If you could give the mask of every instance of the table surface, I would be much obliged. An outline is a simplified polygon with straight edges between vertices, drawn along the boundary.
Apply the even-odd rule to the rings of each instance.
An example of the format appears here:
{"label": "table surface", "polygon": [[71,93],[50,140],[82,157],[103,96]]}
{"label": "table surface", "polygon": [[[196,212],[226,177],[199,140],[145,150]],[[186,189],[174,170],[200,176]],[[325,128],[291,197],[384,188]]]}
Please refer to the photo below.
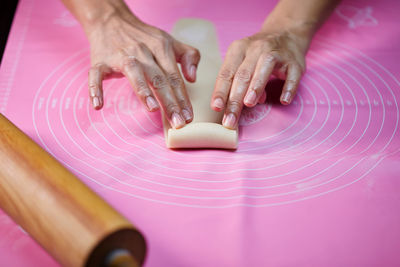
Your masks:
{"label": "table surface", "polygon": [[[59,1],[21,0],[13,24],[0,71],[0,111],[4,114],[142,230],[148,242],[149,250],[146,266],[400,266],[400,178],[400,133],[398,128],[400,92],[399,71],[400,52],[399,1],[348,0],[342,2],[316,36],[307,57],[307,70],[294,103],[285,107],[275,103],[282,83],[276,80],[267,86],[269,98],[267,103],[245,111],[241,119],[238,151],[208,150],[170,150],[165,147],[160,113],[150,114],[140,105],[126,79],[108,80],[105,84],[105,107],[100,111],[91,110],[87,96],[87,72],[90,64],[88,43],[79,25]],[[217,30],[222,56],[232,41],[255,33],[276,1],[233,1],[133,0],[128,3],[143,20],[169,31],[177,19],[187,17],[203,18],[213,22]],[[57,266],[56,262],[0,210],[0,266]],[[194,36],[201,37],[201,31]]]}

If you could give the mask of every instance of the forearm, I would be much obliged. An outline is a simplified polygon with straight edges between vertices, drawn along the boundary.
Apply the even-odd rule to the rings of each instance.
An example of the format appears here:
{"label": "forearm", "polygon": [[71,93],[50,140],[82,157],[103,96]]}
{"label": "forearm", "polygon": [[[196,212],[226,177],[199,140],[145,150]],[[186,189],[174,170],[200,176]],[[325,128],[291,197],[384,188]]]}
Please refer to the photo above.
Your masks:
{"label": "forearm", "polygon": [[129,9],[126,5],[123,0],[61,0],[64,4],[69,10],[77,19],[80,23],[87,34],[91,31],[92,28],[107,21],[112,17],[116,15],[122,18],[125,17],[129,17],[129,19],[136,19],[138,23],[140,21],[137,17],[133,16]]}
{"label": "forearm", "polygon": [[298,35],[305,39],[310,41],[313,36],[318,29],[328,17],[340,0],[280,0],[274,9],[267,18],[263,24],[262,31],[266,31],[271,32],[284,30],[289,31]]}

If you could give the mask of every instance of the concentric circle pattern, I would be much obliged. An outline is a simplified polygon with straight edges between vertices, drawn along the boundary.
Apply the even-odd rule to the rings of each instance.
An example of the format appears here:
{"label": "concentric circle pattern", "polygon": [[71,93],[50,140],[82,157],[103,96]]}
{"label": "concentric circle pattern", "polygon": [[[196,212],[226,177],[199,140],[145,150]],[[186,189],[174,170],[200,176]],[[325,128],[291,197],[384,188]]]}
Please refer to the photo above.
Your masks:
{"label": "concentric circle pattern", "polygon": [[36,94],[33,107],[33,120],[40,144],[85,181],[92,181],[98,186],[137,198],[166,204],[206,208],[221,208],[241,205],[257,207],[287,204],[323,195],[344,188],[361,179],[370,172],[386,157],[399,152],[399,107],[396,99],[400,99],[399,81],[378,62],[356,50],[322,39],[317,39],[307,58],[308,67],[293,105],[285,107],[272,103],[247,111],[241,121],[239,150],[235,151],[207,150],[182,151],[170,150],[165,147],[161,121],[159,113],[148,113],[137,100],[125,79],[108,80],[105,84],[105,107],[100,111],[93,111],[87,99],[87,68],[89,61],[87,50],[78,52],[60,64],[42,83]]}

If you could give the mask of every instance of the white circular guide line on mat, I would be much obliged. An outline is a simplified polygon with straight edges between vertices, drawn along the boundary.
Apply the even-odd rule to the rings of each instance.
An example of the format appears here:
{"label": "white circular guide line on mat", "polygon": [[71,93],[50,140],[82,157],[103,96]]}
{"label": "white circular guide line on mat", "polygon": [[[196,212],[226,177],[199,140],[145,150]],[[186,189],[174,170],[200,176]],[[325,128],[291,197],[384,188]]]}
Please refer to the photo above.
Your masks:
{"label": "white circular guide line on mat", "polygon": [[[241,195],[230,197],[203,197],[187,196],[155,191],[156,190],[151,190],[144,188],[130,185],[129,183],[125,183],[114,177],[111,178],[119,183],[132,187],[144,190],[150,192],[157,193],[163,195],[172,196],[181,198],[200,199],[229,199],[250,198],[270,198],[272,197],[286,195],[303,191],[310,189],[310,188],[304,188],[290,192],[285,193],[277,194],[262,196]],[[71,86],[72,84],[82,72],[77,74],[74,78],[70,80],[69,84],[67,86],[66,90],[63,90],[63,92],[62,99],[63,99],[66,93]],[[62,106],[61,104],[59,110],[60,114],[60,118],[63,123],[62,115],[61,117],[62,111]],[[68,134],[71,140],[74,141],[72,137],[69,134],[66,128],[65,129],[65,124],[63,124],[65,130]],[[67,151],[66,151],[64,147],[63,148],[68,154],[76,159],[78,159]],[[317,185],[314,185],[310,187],[313,188],[319,186]],[[361,160],[360,161],[356,163],[353,167],[357,165]],[[88,156],[92,156],[90,154],[86,153]],[[88,109],[86,110],[89,110],[89,106],[88,104]],[[77,145],[75,141],[75,145],[80,146],[78,145]],[[109,163],[102,161],[107,164]],[[110,178],[110,175],[106,175],[109,176]],[[84,151],[83,148],[82,151]],[[94,156],[93,159],[95,159]],[[136,175],[135,178],[137,178]],[[325,184],[327,183],[322,183]]]}
{"label": "white circular guide line on mat", "polygon": [[[54,84],[51,88],[51,89],[46,102],[45,112],[46,122],[49,130],[51,134],[55,139],[57,143],[60,147],[62,147],[59,141],[55,137],[55,135],[51,128],[48,116],[48,110],[50,103],[51,97],[55,88],[59,88],[58,86],[62,79],[73,69],[69,69],[68,71],[62,72],[64,73],[59,76],[59,78]],[[36,122],[34,118],[34,110],[33,112],[33,120],[35,129],[38,134],[39,139],[44,146],[46,150],[54,156],[56,156],[46,144],[39,134],[38,130],[36,126]],[[73,63],[73,68],[80,65],[81,63],[85,61],[85,59],[79,59],[74,65]],[[52,76],[60,69],[56,68],[46,79],[46,82]],[[34,106],[33,106],[35,109],[37,97],[39,94],[41,88],[42,90],[42,86],[41,86],[38,91],[35,97],[34,102]],[[77,55],[78,55],[82,52],[78,52],[71,58],[73,58]],[[68,60],[64,62],[69,62],[69,60]]]}
{"label": "white circular guide line on mat", "polygon": [[[358,113],[358,107],[357,102],[353,93],[349,85],[339,76],[334,72],[325,67],[323,67],[324,70],[333,75],[342,83],[349,92],[353,99],[353,103],[355,103],[355,113],[352,120],[352,124],[350,128],[346,133],[334,146],[330,148],[325,150],[321,155],[327,154],[331,150],[343,142],[353,129],[356,122],[357,117]],[[339,128],[342,122],[345,113],[344,108],[344,103],[342,95],[340,91],[326,76],[317,71],[311,71],[311,73],[314,73],[319,76],[333,86],[334,90],[336,91],[339,96],[341,105],[341,116],[339,121],[334,130],[320,143],[318,145],[324,142],[334,134]],[[329,63],[334,66],[339,70],[341,70],[337,64]],[[355,78],[351,74],[345,73],[344,74],[349,76],[355,80]],[[338,154],[334,154],[334,156],[344,154],[344,151]],[[353,145],[357,143],[362,138],[360,137]],[[366,95],[365,88],[361,87],[365,93]],[[311,55],[314,53],[310,53]],[[349,149],[345,150],[348,151]]]}
{"label": "white circular guide line on mat", "polygon": [[[129,144],[136,145],[128,142],[125,142],[125,141],[122,137],[117,134],[119,133],[116,133],[108,123],[107,124],[112,131],[114,131],[114,133],[118,136],[120,140],[128,144]],[[118,118],[119,116],[118,112],[114,112],[117,114]],[[125,128],[129,131],[130,131],[127,127]],[[311,139],[309,138],[307,139],[305,140],[307,141],[309,139]],[[208,163],[210,163],[209,161]],[[325,94],[326,96],[326,93]],[[354,126],[354,123],[353,124]]]}
{"label": "white circular guide line on mat", "polygon": [[[212,189],[201,189],[189,187],[182,187],[167,185],[169,184],[156,183],[156,184],[172,187],[181,188],[185,188],[190,190],[207,191],[227,191],[239,189],[241,187],[226,188],[221,190],[221,189],[214,190]],[[154,182],[150,181],[151,180],[139,178],[141,180],[149,181],[149,182],[154,183],[156,182]],[[242,187],[244,188],[248,188],[250,189],[254,187]],[[118,94],[114,97],[117,99],[118,98]],[[131,178],[138,178],[136,175]],[[121,91],[120,88],[116,91],[119,92]],[[84,134],[82,130],[81,129],[83,135]],[[263,187],[266,188],[270,188],[268,187]],[[90,141],[88,137],[87,139]],[[103,161],[103,163],[107,163]],[[307,166],[303,166],[303,168],[305,167]],[[278,176],[282,176],[284,175],[280,175]],[[116,179],[118,178],[113,177]],[[128,162],[127,162],[128,164],[130,163]],[[268,177],[271,178],[273,177]],[[89,154],[88,156],[90,156]],[[95,159],[94,157],[93,159]],[[193,180],[192,178],[191,180]],[[195,181],[197,181],[196,179]]]}
{"label": "white circular guide line on mat", "polygon": [[[327,152],[318,154],[319,158],[306,164],[298,165],[284,173],[275,171],[284,169],[282,162],[265,167],[261,161],[270,158],[273,154],[265,156],[246,158],[247,162],[256,159],[251,168],[237,168],[230,162],[209,162],[214,159],[228,159],[225,153],[216,153],[209,159],[203,155],[195,155],[173,151],[168,151],[165,147],[150,140],[154,145],[149,149],[142,143],[146,141],[140,133],[152,134],[132,113],[126,114],[134,106],[130,104],[134,99],[133,94],[127,99],[129,104],[125,110],[118,109],[115,105],[109,111],[114,113],[107,113],[103,109],[95,120],[101,118],[106,130],[118,137],[108,141],[94,125],[97,136],[102,138],[99,143],[90,143],[90,139],[82,128],[77,115],[85,111],[89,121],[94,123],[90,109],[90,105],[86,105],[86,109],[78,111],[75,106],[82,91],[87,89],[86,74],[78,68],[78,74],[71,76],[80,64],[69,66],[65,72],[62,68],[73,62],[71,56],[54,69],[41,85],[35,96],[32,116],[35,129],[39,139],[49,152],[53,154],[40,135],[45,129],[39,131],[36,124],[36,117],[43,116],[43,112],[35,112],[40,94],[50,85],[51,89],[46,102],[46,120],[52,137],[57,145],[76,161],[82,163],[78,169],[63,162],[67,166],[84,177],[103,187],[113,191],[149,201],[171,205],[204,208],[223,208],[239,206],[261,207],[288,204],[323,195],[346,187],[361,179],[375,168],[385,157],[398,154],[399,148],[390,153],[382,154],[375,158],[368,155],[361,155],[369,150],[377,140],[382,140],[382,131],[385,125],[393,132],[385,143],[379,143],[379,153],[383,153],[389,147],[397,133],[399,112],[395,95],[380,71],[373,70],[372,65],[382,70],[400,87],[398,80],[379,64],[366,64],[357,57],[352,56],[342,48],[341,52],[348,56],[348,61],[330,61],[323,56],[325,73],[319,73],[311,68],[310,75],[305,77],[304,85],[310,91],[316,88],[324,95],[325,103],[330,106],[329,96],[326,89],[330,92],[335,92],[340,97],[341,109],[339,120],[335,119],[335,125],[329,122],[330,130],[323,140],[301,151],[305,155],[315,149],[322,146],[341,129],[342,120],[347,114],[344,108],[344,99],[337,87],[338,84],[343,84],[353,99],[356,111],[349,131],[342,137],[341,142],[353,131],[358,113],[357,99],[350,89],[347,79],[359,86],[367,101],[368,115],[367,120],[362,122],[362,130],[358,124],[356,128],[362,132],[356,136],[356,141],[341,147],[342,151],[334,154],[326,154],[340,144],[338,143],[326,146]],[[84,136],[84,140],[100,153],[105,153],[105,158],[116,160],[131,168],[136,168],[133,172],[120,168],[101,158],[97,158],[90,154],[90,150],[85,149],[82,142],[76,142],[73,129],[69,133],[69,127],[75,127],[64,122],[70,115],[67,110],[63,109],[63,104],[70,90],[74,90],[73,84],[80,80],[84,77],[85,82],[75,92],[73,110],[74,122],[80,133]],[[207,171],[191,169],[186,169],[188,164],[183,165],[184,170],[176,169],[163,165],[172,162],[180,162],[176,159],[168,159],[167,154],[189,158],[195,166],[206,164],[218,167],[218,171]],[[387,98],[385,91],[380,92],[383,88],[375,82],[372,77],[377,77],[394,99],[389,99],[396,109],[396,122],[394,126],[386,123],[386,117],[388,113],[383,95]],[[53,130],[52,125],[59,123],[49,119],[49,108],[53,95],[59,97],[60,90],[63,90],[58,110],[63,132]],[[119,81],[113,81],[105,91],[106,99],[119,99],[127,87],[125,79],[121,85]],[[348,155],[344,154],[358,144],[363,137],[371,136],[373,132],[373,142],[366,144],[362,151]],[[380,100],[382,115],[372,114],[372,92],[375,92]],[[229,174],[227,173],[240,175],[232,179],[199,179],[209,174]],[[222,195],[192,195],[191,191],[212,193],[217,192],[227,192],[242,189],[255,190],[251,192],[234,192]],[[157,158],[162,159],[162,164],[151,162],[148,158],[144,159],[140,151],[149,155],[156,153]],[[152,128],[157,126],[143,109],[134,111],[141,113],[140,118],[152,124]],[[332,51],[338,51],[337,47],[323,43],[324,47],[330,48],[325,53],[332,58],[338,56]],[[242,151],[238,150],[233,158],[235,163],[243,162],[243,158],[250,155],[241,155]],[[296,163],[299,158],[289,155],[281,157],[283,162],[287,159],[286,163]],[[125,128],[129,134],[129,138],[116,130],[116,126]],[[115,170],[126,177],[123,182],[120,177],[110,173],[106,170]],[[262,171],[255,178],[247,176],[248,171]],[[127,122],[129,118],[136,124],[134,129],[129,129]],[[75,147],[63,145],[66,140],[71,141],[78,150],[70,150]],[[331,118],[331,111],[325,114],[324,125],[328,125],[326,121]],[[317,98],[313,95],[313,107],[316,111],[318,107]],[[290,186],[306,182],[311,181],[294,190]],[[101,141],[110,146],[111,150],[106,150],[101,147]],[[136,138],[141,144],[137,144],[135,149],[131,137]],[[137,180],[145,183],[140,186],[129,183]],[[187,186],[177,185],[174,181],[183,180]],[[94,170],[98,173],[97,180],[90,177]],[[178,175],[186,173],[201,175],[194,180],[192,175]],[[369,163],[366,169],[361,172],[358,167]],[[318,124],[321,132],[324,127],[319,117]],[[153,167],[148,170],[141,167],[142,163]],[[216,188],[211,185],[226,184],[224,188]],[[49,81],[55,77],[58,78],[52,87]],[[147,197],[145,192],[156,193],[154,197]],[[317,135],[314,131],[312,135],[306,137],[308,141]],[[162,170],[168,170],[169,176],[163,176]],[[151,177],[168,178],[165,182]],[[183,190],[172,193],[167,188]],[[261,181],[271,181],[272,183],[261,185]],[[317,57],[319,53],[311,52],[310,56]],[[296,143],[288,148],[302,147]],[[273,188],[282,190],[270,192],[266,191]],[[105,115],[112,114],[113,121]],[[62,139],[63,134],[68,135],[68,139]],[[99,164],[98,168],[92,167],[94,163]],[[325,83],[330,86],[329,90],[324,87]],[[77,153],[81,153],[86,156],[81,158]],[[315,168],[321,161],[322,165],[317,169]],[[303,171],[310,170],[309,176]],[[348,68],[340,68],[344,63]],[[230,185],[231,181],[240,185]],[[162,141],[160,134],[156,138]],[[302,101],[300,109],[305,105]],[[133,145],[132,150],[126,148]],[[257,150],[263,152],[264,147]],[[112,181],[112,185],[104,184]],[[324,176],[330,179],[320,179]],[[236,200],[244,199],[240,203]],[[252,204],[246,201],[253,200]],[[139,134],[133,135],[137,130]],[[252,182],[240,184],[245,181]],[[302,139],[302,144],[307,143]],[[150,185],[156,185],[155,189]],[[360,66],[352,63],[357,62]],[[355,169],[357,174],[352,173]],[[235,203],[226,202],[231,200]],[[357,78],[353,73],[358,74]],[[269,175],[262,175],[262,172]]]}
{"label": "white circular guide line on mat", "polygon": [[[32,115],[32,119],[35,130],[38,137],[41,143],[45,146],[45,144],[42,139],[36,125],[35,115],[35,111],[37,106],[37,101],[41,92],[43,88],[51,77],[63,67],[68,63],[84,52],[86,51],[86,49],[82,49],[84,50],[79,51],[68,58],[62,62],[59,66],[55,67],[51,73],[46,77],[39,87],[39,88],[36,92],[33,102]],[[46,145],[46,149],[48,149],[47,147]]]}
{"label": "white circular guide line on mat", "polygon": [[[370,67],[369,64],[366,64],[356,58],[354,58],[359,64],[364,66],[365,67],[375,75],[385,86],[391,94],[393,98],[393,103],[395,104],[396,108],[396,125],[392,135],[391,136],[390,141],[381,149],[381,153],[388,146],[393,139],[397,129],[398,129],[399,117],[399,110],[397,102],[394,94],[391,88],[387,83],[382,77],[382,76]],[[383,120],[384,122],[386,112],[385,103],[381,94],[379,90],[375,85],[369,78],[368,76],[361,72],[358,72],[363,76],[372,84],[373,84],[374,88],[380,97],[381,102],[384,110],[382,111],[384,112],[383,116]],[[365,56],[365,55],[358,51],[353,50],[353,52],[358,52],[358,54],[378,65],[384,71],[400,86],[400,84],[398,80],[389,72],[374,60]],[[383,127],[383,123],[382,121],[381,129],[380,127],[379,133],[380,133]],[[345,53],[350,56],[352,55],[346,52]],[[375,139],[374,142],[376,141]]]}
{"label": "white circular guide line on mat", "polygon": [[[117,149],[117,150],[122,151],[128,154],[136,156],[136,154],[128,150],[124,150],[119,148],[115,146],[106,139],[96,128],[96,126],[94,126],[97,132],[104,140],[106,142],[111,146],[112,146]],[[118,134],[110,125],[107,121],[104,116],[104,113],[102,113],[103,118],[109,128],[114,134],[118,136],[121,141],[125,142],[125,140],[120,136]],[[162,173],[155,173],[151,172],[151,174],[155,174],[159,176],[161,176],[177,178],[185,180],[189,180],[187,178],[183,177],[169,176]],[[124,161],[129,165],[134,166],[132,167],[138,168],[136,165],[131,163],[131,161],[128,161],[123,158],[119,157],[119,159]],[[244,170],[256,170],[267,169],[265,168],[260,168],[256,169],[241,169]],[[179,170],[182,171],[196,172],[198,173],[200,171],[184,170]],[[201,171],[203,172],[210,173],[221,173],[221,172],[220,172]],[[201,182],[217,182],[215,181],[201,180],[203,181]],[[138,169],[142,171],[148,172],[150,172],[142,168]],[[155,164],[159,166],[157,167],[166,168],[162,165]],[[230,173],[234,173],[238,170],[231,170]],[[87,111],[89,118],[90,116],[88,107]],[[99,150],[103,150],[97,146],[93,144]],[[174,170],[176,169],[170,168],[167,169]],[[91,121],[91,124],[94,125],[93,121]],[[271,169],[271,166],[266,167]],[[222,172],[222,173],[226,173],[227,172]],[[283,164],[279,164],[277,165],[281,165]],[[115,108],[114,109],[116,112]],[[82,132],[84,135],[83,131]],[[194,179],[189,179],[192,180]],[[227,181],[222,181],[225,182]]]}
{"label": "white circular guide line on mat", "polygon": [[[261,145],[257,144],[256,148],[250,149],[245,149],[240,151],[244,151],[242,152],[255,151],[270,148],[289,141],[299,136],[308,129],[315,119],[318,112],[318,106],[316,98],[311,89],[306,84],[302,84],[303,89],[307,88],[307,89],[312,97],[314,106],[314,111],[311,120],[307,123],[305,127],[290,137],[274,143],[266,145]],[[267,159],[275,158],[277,153],[279,154],[285,151],[291,150],[296,147],[297,147],[306,142],[319,133],[323,128],[329,119],[329,115],[331,111],[330,103],[328,102],[328,112],[325,117],[324,121],[320,127],[310,136],[306,139],[299,143],[280,150],[270,152],[267,157],[262,158]],[[320,85],[320,84],[313,79],[309,78],[312,81],[318,86],[316,87],[321,89],[327,101],[328,99],[327,95],[325,91]],[[299,98],[302,98],[300,93],[296,96]],[[299,155],[297,159],[301,157]],[[264,138],[260,140],[264,140]]]}
{"label": "white circular guide line on mat", "polygon": [[[67,92],[70,87],[70,83],[67,87],[67,90],[63,90],[64,93],[62,98],[64,98],[65,92]],[[71,136],[69,134],[70,139],[78,146]],[[86,137],[89,142],[91,142],[90,139],[91,138]],[[91,155],[87,153],[84,153],[88,156],[91,157]],[[82,129],[80,129],[82,134],[84,135],[84,133]],[[77,94],[74,101],[76,102],[77,96],[79,94]],[[106,163],[104,164],[108,165],[108,163],[104,161],[101,162]],[[82,150],[80,151],[85,152],[83,148],[80,149]],[[82,89],[84,87],[83,85],[79,88]],[[76,115],[75,113],[75,119],[77,123]],[[119,158],[120,160],[124,160],[123,158]],[[87,106],[88,108],[87,110],[89,111],[89,106]],[[100,151],[101,149],[96,146]],[[138,178],[136,175],[135,178]],[[60,107],[60,111],[62,110]],[[62,116],[60,119],[62,120]],[[129,164],[129,160],[127,163]],[[95,159],[94,157],[91,158]],[[75,79],[71,80],[74,81],[74,80]],[[66,131],[68,130],[66,129],[65,129]],[[147,178],[146,180],[148,181]],[[179,187],[182,188],[184,187]],[[199,189],[194,189],[197,190]],[[120,91],[119,89],[118,91]],[[106,153],[105,151],[104,153]],[[159,182],[158,184],[160,184]],[[164,183],[163,185],[165,185]],[[167,184],[166,186],[168,186]],[[65,125],[64,126],[65,128]]]}
{"label": "white circular guide line on mat", "polygon": [[[133,185],[123,181],[111,175],[106,172],[102,171],[97,168],[94,168],[92,164],[87,163],[66,150],[64,146],[60,144],[56,136],[52,136],[56,139],[60,146],[65,152],[68,155],[75,160],[80,162],[90,168],[106,176],[120,184],[129,187],[149,192],[156,193],[162,195],[178,197],[185,198],[185,196],[163,192],[158,191],[142,187]],[[63,110],[60,104],[59,113],[59,117],[64,129],[67,134],[69,138],[75,145],[77,147],[87,156],[95,160],[100,161],[104,164],[115,168],[124,173],[128,176],[136,179],[145,181],[150,183],[155,184],[166,186],[174,188],[184,188],[184,187],[169,185],[157,182],[142,178],[138,176],[128,173],[123,170],[112,165],[105,161],[95,157],[88,153],[81,147],[76,142],[72,137],[66,128],[65,125],[62,114]],[[66,93],[73,83],[84,71],[81,71],[71,79],[65,90],[63,90],[62,99],[64,98]],[[202,199],[202,197],[196,197],[190,196],[186,197],[189,198],[196,199],[194,198]],[[77,124],[77,120],[76,112],[74,112],[75,121]],[[87,140],[94,145],[92,141],[87,136]],[[92,107],[89,105],[87,105],[87,110]],[[74,99],[77,99],[77,93]],[[85,133],[80,129],[82,134]],[[50,123],[48,128],[51,128]],[[81,89],[82,87],[85,85],[81,85]],[[45,113],[48,114],[48,112]]]}
{"label": "white circular guide line on mat", "polygon": [[[115,132],[112,128],[113,127],[110,127],[108,123],[107,124],[112,131],[114,131],[114,133],[118,136],[120,140],[128,144],[130,144],[134,145],[134,144],[127,142],[125,142],[125,140]],[[129,131],[130,131],[126,126],[125,128]],[[327,98],[327,95],[324,91],[324,93]],[[116,113],[119,118],[119,115],[116,111]],[[306,141],[310,139],[309,137],[308,139],[304,140]],[[213,162],[206,162],[210,164]],[[315,101],[315,96],[314,98],[314,103]],[[319,132],[318,130],[315,134]],[[237,162],[233,163],[231,164],[237,164],[235,163]],[[224,164],[228,164],[230,163],[226,163]],[[322,87],[320,86],[319,86],[320,88]],[[321,126],[320,130],[322,128]],[[279,150],[278,152],[280,152]],[[330,108],[330,105],[329,106]]]}
{"label": "white circular guide line on mat", "polygon": [[[371,85],[379,96],[380,98],[383,110],[382,121],[378,134],[375,136],[374,140],[370,143],[368,147],[363,150],[362,152],[359,152],[360,154],[367,150],[374,144],[381,132],[382,131],[385,120],[385,113],[386,115],[385,108],[385,104],[382,96],[375,84],[369,79],[367,75],[366,75],[358,69],[358,68],[344,60],[343,63],[344,64],[348,65],[350,67],[366,79]],[[350,148],[343,152],[344,153],[351,149],[353,147],[359,142],[366,132],[368,127],[369,127],[371,118],[369,116],[369,120],[367,126],[364,131],[363,133],[358,139]],[[367,96],[369,95],[365,93],[365,88],[361,87],[366,95],[369,108],[369,114],[371,115],[372,111],[370,98]],[[327,53],[333,56],[328,50]],[[354,79],[357,83],[358,84],[359,84],[358,80]],[[373,73],[376,74],[376,72]]]}

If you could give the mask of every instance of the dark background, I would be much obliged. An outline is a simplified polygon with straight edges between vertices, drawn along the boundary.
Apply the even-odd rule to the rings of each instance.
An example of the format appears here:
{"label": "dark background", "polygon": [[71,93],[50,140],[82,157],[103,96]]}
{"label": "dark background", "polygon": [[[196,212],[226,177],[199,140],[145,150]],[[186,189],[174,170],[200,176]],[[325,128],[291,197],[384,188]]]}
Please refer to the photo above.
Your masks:
{"label": "dark background", "polygon": [[0,0],[0,62],[1,62],[4,50],[7,40],[8,35],[10,28],[14,15],[18,1],[19,0]]}

